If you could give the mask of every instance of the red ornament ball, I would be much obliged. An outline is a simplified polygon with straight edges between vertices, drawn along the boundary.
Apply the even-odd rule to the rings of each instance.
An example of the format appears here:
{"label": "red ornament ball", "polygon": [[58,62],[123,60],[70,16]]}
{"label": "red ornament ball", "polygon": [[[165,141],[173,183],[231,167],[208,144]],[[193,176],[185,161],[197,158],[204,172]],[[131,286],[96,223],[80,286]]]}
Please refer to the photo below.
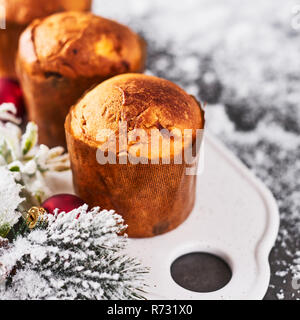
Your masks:
{"label": "red ornament ball", "polygon": [[18,82],[14,80],[5,78],[1,78],[0,81],[0,104],[5,103],[12,103],[16,106],[17,112],[16,116],[21,119],[24,115],[24,103],[22,91],[20,87]]}
{"label": "red ornament ball", "polygon": [[66,194],[60,194],[51,197],[45,201],[42,205],[43,208],[50,214],[54,214],[54,209],[59,209],[59,212],[65,212],[67,213],[71,211],[80,207],[85,204],[83,200],[78,197],[74,195]]}

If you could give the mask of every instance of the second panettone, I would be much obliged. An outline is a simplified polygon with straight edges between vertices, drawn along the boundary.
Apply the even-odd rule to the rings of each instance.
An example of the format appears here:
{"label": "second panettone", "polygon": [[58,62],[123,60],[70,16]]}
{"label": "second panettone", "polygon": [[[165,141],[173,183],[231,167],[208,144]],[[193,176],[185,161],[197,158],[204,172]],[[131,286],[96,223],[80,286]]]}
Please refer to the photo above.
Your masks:
{"label": "second panettone", "polygon": [[18,41],[22,32],[35,18],[42,18],[58,12],[71,10],[80,11],[89,11],[91,7],[91,0],[52,0],[48,1],[36,0],[0,0],[0,5],[5,10],[0,10],[0,21],[5,18],[6,24],[5,29],[0,30],[0,76],[3,77],[16,78],[15,69],[15,61],[18,45]]}
{"label": "second panettone", "polygon": [[145,59],[145,45],[143,40],[128,28],[118,23],[89,13],[66,12],[53,15],[41,20],[35,20],[25,31],[21,36],[17,61],[17,72],[23,89],[30,120],[35,121],[39,127],[40,142],[50,146],[65,145],[64,121],[71,105],[75,103],[83,93],[93,85],[97,84],[115,75],[130,72],[143,72]]}
{"label": "second panettone", "polygon": [[[72,108],[66,120],[65,127],[72,167],[75,190],[81,198],[91,206],[100,206],[106,209],[113,209],[124,217],[130,237],[150,237],[170,231],[182,223],[188,216],[194,206],[196,177],[187,170],[196,165],[199,148],[197,132],[202,132],[204,125],[204,113],[196,100],[176,85],[166,80],[146,75],[126,74],[107,80],[89,92]],[[189,149],[193,150],[195,162],[191,162],[183,155]]]}

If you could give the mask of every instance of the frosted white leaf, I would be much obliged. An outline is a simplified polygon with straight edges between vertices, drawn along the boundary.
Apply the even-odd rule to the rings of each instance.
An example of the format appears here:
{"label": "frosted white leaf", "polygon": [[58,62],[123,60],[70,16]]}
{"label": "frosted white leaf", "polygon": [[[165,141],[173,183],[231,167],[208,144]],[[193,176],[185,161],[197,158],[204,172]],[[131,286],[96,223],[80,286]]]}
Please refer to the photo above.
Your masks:
{"label": "frosted white leaf", "polygon": [[14,115],[17,113],[17,110],[14,104],[12,103],[4,103],[0,105],[0,120],[9,121],[16,124],[20,124],[21,123],[21,119],[18,118]]}
{"label": "frosted white leaf", "polygon": [[33,160],[32,160],[28,162],[22,167],[22,172],[27,175],[32,175],[36,173],[37,169],[37,165],[35,161]]}
{"label": "frosted white leaf", "polygon": [[21,145],[21,147],[23,155],[26,155],[36,146],[38,138],[38,129],[36,124],[32,122],[29,122],[26,128],[26,131],[22,138]]}
{"label": "frosted white leaf", "polygon": [[[0,122],[0,155],[1,153],[3,157],[4,155],[5,163],[7,163],[19,159],[21,155],[20,146],[21,130],[16,126],[10,123],[8,123],[4,124]],[[10,157],[8,158],[3,154],[3,150],[5,150],[5,149],[10,152]]]}
{"label": "frosted white leaf", "polygon": [[60,147],[58,147],[51,149],[44,145],[41,145],[37,150],[34,160],[35,160],[38,166],[41,171],[61,171],[69,169],[70,167],[69,157],[68,154],[64,154],[64,148]]}
{"label": "frosted white leaf", "polygon": [[19,219],[21,215],[17,210],[19,206],[24,200],[20,197],[20,193],[22,188],[19,184],[16,183],[13,176],[9,170],[4,167],[0,167],[0,205],[1,203],[0,210],[0,228],[5,225],[12,227]]}

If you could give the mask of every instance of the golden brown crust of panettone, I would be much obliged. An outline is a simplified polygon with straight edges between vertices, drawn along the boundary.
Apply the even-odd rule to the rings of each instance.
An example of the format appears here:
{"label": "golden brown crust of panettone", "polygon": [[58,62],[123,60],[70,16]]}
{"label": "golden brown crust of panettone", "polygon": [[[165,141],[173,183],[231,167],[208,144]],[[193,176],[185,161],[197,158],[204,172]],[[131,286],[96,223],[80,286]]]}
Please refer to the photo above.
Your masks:
{"label": "golden brown crust of panettone", "polygon": [[154,129],[166,129],[170,131],[174,129],[179,129],[183,133],[185,129],[191,129],[195,132],[198,129],[203,129],[204,125],[204,115],[200,105],[195,99],[175,84],[167,80],[142,74],[123,74],[110,79],[104,82],[85,95],[71,111],[71,128],[75,136],[81,140],[96,146],[102,143],[97,138],[100,129],[109,129],[118,134],[119,126],[119,121],[126,121],[128,125],[128,132],[137,129],[143,129],[148,132]]}
{"label": "golden brown crust of panettone", "polygon": [[21,25],[26,25],[30,23],[35,19],[45,17],[51,14],[63,11],[67,11],[71,10],[78,11],[86,11],[90,10],[91,6],[91,0],[31,0],[0,0],[0,4],[4,5],[6,12],[6,19],[9,23],[13,23]]}
{"label": "golden brown crust of panettone", "polygon": [[76,78],[81,77],[90,78],[98,76],[106,79],[117,74],[129,72],[139,72],[143,70],[145,61],[145,44],[141,38],[127,27],[113,21],[89,13],[72,11],[55,14],[44,19],[36,20],[27,28],[21,37],[19,48],[19,61],[28,73],[35,75],[45,75],[53,73],[70,78]]}

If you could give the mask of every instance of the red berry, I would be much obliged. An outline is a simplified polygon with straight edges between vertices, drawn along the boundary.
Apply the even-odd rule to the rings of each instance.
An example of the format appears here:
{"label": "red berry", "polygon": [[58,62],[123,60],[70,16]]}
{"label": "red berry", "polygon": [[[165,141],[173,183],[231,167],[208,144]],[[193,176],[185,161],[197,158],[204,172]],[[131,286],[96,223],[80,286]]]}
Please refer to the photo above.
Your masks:
{"label": "red berry", "polygon": [[5,103],[12,103],[16,106],[17,112],[16,116],[19,118],[22,118],[24,114],[24,103],[22,91],[17,81],[5,78],[1,78],[0,81],[0,104]]}
{"label": "red berry", "polygon": [[82,200],[78,197],[74,195],[66,194],[59,194],[61,195],[57,195],[53,196],[45,201],[42,205],[42,206],[48,213],[53,214],[55,209],[59,209],[60,212],[65,212],[67,213],[71,211],[80,207],[85,204],[83,200]]}

